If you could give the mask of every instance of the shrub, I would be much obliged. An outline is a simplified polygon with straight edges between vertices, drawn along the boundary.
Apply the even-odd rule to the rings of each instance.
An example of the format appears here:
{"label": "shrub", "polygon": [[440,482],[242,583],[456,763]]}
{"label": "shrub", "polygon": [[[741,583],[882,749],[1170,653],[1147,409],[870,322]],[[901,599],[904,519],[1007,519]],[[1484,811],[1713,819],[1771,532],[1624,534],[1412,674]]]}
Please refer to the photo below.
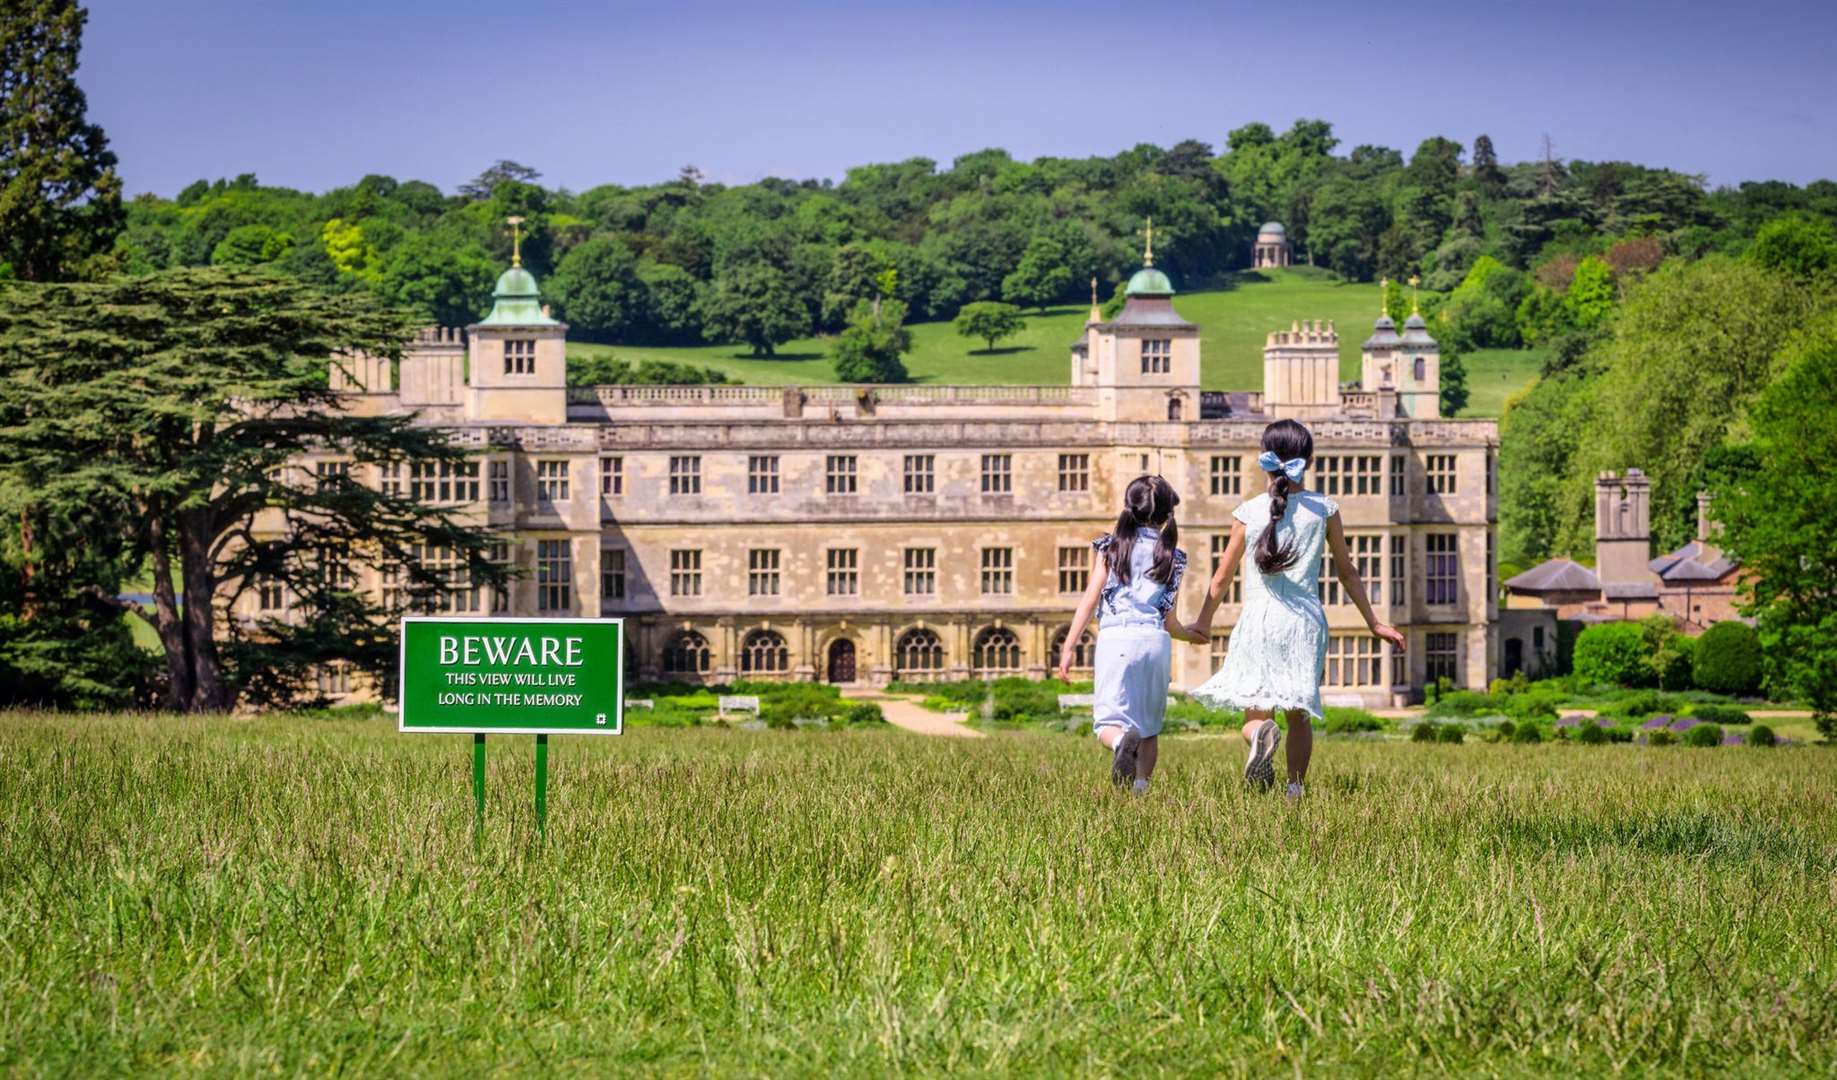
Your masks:
{"label": "shrub", "polygon": [[1474,691],[1456,690],[1442,693],[1427,710],[1430,717],[1457,717],[1464,718],[1489,714],[1500,711],[1498,705],[1490,695]]}
{"label": "shrub", "polygon": [[1684,732],[1682,740],[1684,745],[1694,747],[1710,747],[1721,746],[1723,739],[1723,732],[1720,726],[1713,724],[1698,724]]}
{"label": "shrub", "polygon": [[1776,745],[1778,741],[1777,737],[1771,728],[1764,724],[1755,725],[1749,733],[1746,740],[1747,745],[1761,747],[1771,747]]}
{"label": "shrub", "polygon": [[849,725],[862,724],[876,724],[885,723],[884,714],[880,705],[870,702],[857,702],[849,706],[843,716],[843,721]]}
{"label": "shrub", "polygon": [[1513,719],[1523,721],[1557,717],[1565,696],[1559,691],[1552,689],[1540,689],[1511,696],[1505,703],[1504,712]]}
{"label": "shrub", "polygon": [[1608,731],[1594,722],[1590,721],[1584,723],[1577,731],[1575,735],[1575,741],[1583,744],[1594,745],[1605,744],[1608,740]]}
{"label": "shrub", "polygon": [[1412,742],[1433,742],[1437,740],[1436,724],[1425,720],[1415,726],[1410,737]]}
{"label": "shrub", "polygon": [[1321,725],[1322,730],[1328,734],[1347,734],[1382,731],[1388,726],[1384,719],[1364,709],[1341,707],[1326,707]]}
{"label": "shrub", "polygon": [[1668,746],[1674,744],[1677,740],[1675,735],[1667,729],[1659,729],[1650,733],[1648,740],[1650,746]]}
{"label": "shrub", "polygon": [[1742,709],[1731,706],[1712,704],[1701,704],[1692,708],[1691,715],[1704,722],[1728,726],[1745,726],[1752,722],[1751,716]]}
{"label": "shrub", "polygon": [[795,728],[799,714],[794,706],[773,702],[761,702],[760,718],[768,728],[782,730]]}
{"label": "shrub", "polygon": [[1444,743],[1459,744],[1463,742],[1466,733],[1465,728],[1459,725],[1450,724],[1439,726],[1436,732],[1437,741]]}
{"label": "shrub", "polygon": [[1762,660],[1759,639],[1754,629],[1741,622],[1731,620],[1715,623],[1698,639],[1692,669],[1693,683],[1700,689],[1735,695],[1752,694],[1760,688],[1762,675]]}
{"label": "shrub", "polygon": [[1644,636],[1639,625],[1619,622],[1598,624],[1582,631],[1576,642],[1574,656],[1574,673],[1586,681],[1631,686],[1649,685],[1652,671],[1647,663]]}
{"label": "shrub", "polygon": [[1536,724],[1524,723],[1515,726],[1509,738],[1511,742],[1524,744],[1539,743],[1543,741],[1542,732]]}
{"label": "shrub", "polygon": [[1696,650],[1696,640],[1688,635],[1677,633],[1672,635],[1668,642],[1654,657],[1653,662],[1658,671],[1659,686],[1669,690],[1688,690],[1692,684],[1692,667]]}
{"label": "shrub", "polygon": [[1679,698],[1651,690],[1647,690],[1625,695],[1601,707],[1598,711],[1599,715],[1620,717],[1637,718],[1668,713],[1675,713],[1681,709],[1683,703]]}
{"label": "shrub", "polygon": [[1606,734],[1608,741],[1615,743],[1630,743],[1633,739],[1633,734],[1630,730],[1621,727],[1601,728]]}
{"label": "shrub", "polygon": [[1510,739],[1514,734],[1517,726],[1510,720],[1503,720],[1496,726],[1495,730],[1500,739]]}
{"label": "shrub", "polygon": [[1057,699],[1059,694],[1069,692],[1066,684],[1053,680],[1036,681],[1017,676],[998,679],[989,686],[993,709],[989,719],[1000,721],[1018,721],[1032,718],[1045,719],[1055,718],[1059,712]]}

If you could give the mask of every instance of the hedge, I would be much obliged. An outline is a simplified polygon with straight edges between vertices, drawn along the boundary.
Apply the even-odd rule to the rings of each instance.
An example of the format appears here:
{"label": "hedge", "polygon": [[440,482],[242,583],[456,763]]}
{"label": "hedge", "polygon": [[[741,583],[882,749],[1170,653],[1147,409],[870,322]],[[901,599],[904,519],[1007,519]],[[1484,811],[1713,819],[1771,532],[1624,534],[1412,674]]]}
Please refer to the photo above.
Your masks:
{"label": "hedge", "polygon": [[1585,681],[1626,686],[1644,686],[1652,683],[1652,670],[1647,661],[1645,638],[1641,628],[1634,623],[1617,622],[1594,625],[1583,630],[1577,639],[1574,652],[1574,673]]}
{"label": "hedge", "polygon": [[1759,639],[1754,629],[1743,623],[1731,620],[1715,623],[1698,639],[1692,670],[1693,681],[1698,688],[1714,692],[1735,695],[1753,694],[1760,688],[1762,676],[1762,660]]}

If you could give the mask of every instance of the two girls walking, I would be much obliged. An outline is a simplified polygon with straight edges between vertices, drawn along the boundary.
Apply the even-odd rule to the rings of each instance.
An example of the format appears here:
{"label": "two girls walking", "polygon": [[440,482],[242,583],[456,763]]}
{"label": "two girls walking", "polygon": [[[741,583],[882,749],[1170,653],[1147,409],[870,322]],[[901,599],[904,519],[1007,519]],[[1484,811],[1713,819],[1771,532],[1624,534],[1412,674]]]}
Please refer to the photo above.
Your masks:
{"label": "two girls walking", "polygon": [[1305,475],[1313,455],[1312,435],[1295,420],[1279,420],[1265,428],[1258,464],[1268,476],[1267,490],[1236,507],[1232,532],[1196,620],[1182,627],[1175,616],[1176,595],[1187,559],[1177,548],[1176,494],[1161,477],[1140,477],[1129,485],[1115,531],[1093,543],[1103,560],[1075,615],[1059,665],[1060,678],[1068,677],[1073,648],[1095,611],[1101,614],[1096,648],[1094,726],[1099,741],[1112,751],[1112,780],[1143,794],[1154,771],[1171,669],[1171,640],[1209,643],[1211,622],[1248,549],[1253,552],[1253,568],[1244,575],[1240,612],[1229,641],[1224,666],[1190,695],[1207,704],[1244,711],[1243,735],[1249,747],[1244,774],[1251,786],[1274,786],[1274,757],[1283,737],[1274,715],[1281,711],[1288,722],[1287,794],[1301,797],[1312,748],[1312,721],[1321,717],[1320,684],[1329,636],[1318,587],[1322,560],[1330,551],[1336,575],[1372,633],[1401,650],[1407,646],[1402,633],[1376,619],[1345,541],[1337,503],[1305,487]]}

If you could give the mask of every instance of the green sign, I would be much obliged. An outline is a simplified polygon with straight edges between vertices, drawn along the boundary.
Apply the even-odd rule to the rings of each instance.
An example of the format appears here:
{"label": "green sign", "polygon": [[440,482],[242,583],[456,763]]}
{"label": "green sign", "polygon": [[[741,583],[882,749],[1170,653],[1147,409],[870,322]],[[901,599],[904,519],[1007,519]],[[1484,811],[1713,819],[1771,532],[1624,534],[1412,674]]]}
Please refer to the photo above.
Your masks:
{"label": "green sign", "polygon": [[399,731],[408,732],[560,734],[620,734],[622,727],[624,647],[622,619],[405,617],[401,626]]}

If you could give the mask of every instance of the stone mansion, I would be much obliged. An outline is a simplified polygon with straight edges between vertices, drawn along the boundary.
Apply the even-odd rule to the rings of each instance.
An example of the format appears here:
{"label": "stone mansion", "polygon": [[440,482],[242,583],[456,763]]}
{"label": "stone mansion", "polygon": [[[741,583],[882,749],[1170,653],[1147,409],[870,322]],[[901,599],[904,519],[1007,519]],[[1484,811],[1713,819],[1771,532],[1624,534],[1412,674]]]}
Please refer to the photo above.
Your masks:
{"label": "stone mansion", "polygon": [[[1092,540],[1113,525],[1125,483],[1144,472],[1164,474],[1181,494],[1181,540],[1191,559],[1178,610],[1195,614],[1238,503],[1263,489],[1255,461],[1262,428],[1276,417],[1298,417],[1314,431],[1317,455],[1307,483],[1340,502],[1348,539],[1378,615],[1409,635],[1407,656],[1371,637],[1329,569],[1322,584],[1331,630],[1325,692],[1329,703],[1388,705],[1420,697],[1425,680],[1483,687],[1497,666],[1494,554],[1496,422],[1439,416],[1439,351],[1420,318],[1376,320],[1356,385],[1340,384],[1339,338],[1332,324],[1304,321],[1268,335],[1261,392],[1202,392],[1200,328],[1176,312],[1173,283],[1146,256],[1113,320],[1094,310],[1071,351],[1067,386],[566,386],[566,326],[549,317],[532,274],[515,265],[498,279],[491,314],[471,327],[426,329],[397,363],[365,358],[340,363],[331,376],[355,412],[416,414],[477,454],[458,469],[403,467],[364,479],[460,509],[504,535],[497,553],[522,571],[502,594],[468,585],[459,571],[437,610],[482,615],[624,617],[637,680],[796,679],[868,684],[1048,673],[1093,565]],[[1212,648],[1176,645],[1174,684],[1197,685],[1223,660],[1237,590],[1219,611]],[[286,606],[285,595],[252,591],[245,616]],[[329,693],[365,692],[334,675]],[[1077,645],[1080,664],[1090,665],[1089,636]],[[329,457],[306,468],[352,468]]]}

